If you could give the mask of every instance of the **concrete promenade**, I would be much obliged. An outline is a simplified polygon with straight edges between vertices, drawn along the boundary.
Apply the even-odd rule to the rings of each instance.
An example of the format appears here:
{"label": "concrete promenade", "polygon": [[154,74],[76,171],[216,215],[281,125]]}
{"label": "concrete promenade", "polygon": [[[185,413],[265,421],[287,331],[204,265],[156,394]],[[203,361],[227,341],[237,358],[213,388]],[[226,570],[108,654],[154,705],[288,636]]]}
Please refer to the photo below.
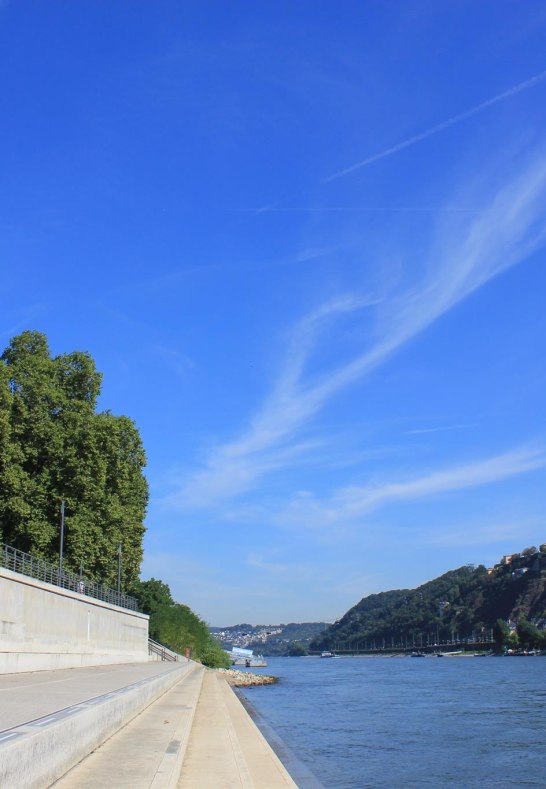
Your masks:
{"label": "concrete promenade", "polygon": [[206,672],[178,784],[178,789],[285,789],[297,786],[225,680],[214,672]]}
{"label": "concrete promenade", "polygon": [[[61,789],[146,789],[174,789],[178,786],[184,789],[278,789],[296,786],[232,690],[219,675],[194,663],[154,663],[0,675],[0,786],[16,789],[40,789],[51,786]],[[88,743],[82,752],[84,738]]]}

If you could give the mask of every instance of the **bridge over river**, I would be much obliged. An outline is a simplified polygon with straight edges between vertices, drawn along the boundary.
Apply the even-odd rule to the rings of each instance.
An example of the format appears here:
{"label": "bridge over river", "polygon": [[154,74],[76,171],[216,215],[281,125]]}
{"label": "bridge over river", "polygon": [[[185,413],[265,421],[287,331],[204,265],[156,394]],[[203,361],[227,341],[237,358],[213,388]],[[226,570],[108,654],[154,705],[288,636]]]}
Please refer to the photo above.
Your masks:
{"label": "bridge over river", "polygon": [[[335,642],[330,648],[335,654],[348,656],[366,655],[375,656],[399,654],[411,654],[416,652],[426,654],[462,652],[487,652],[494,649],[495,643],[491,638],[485,639],[455,639],[451,641],[444,641],[437,643],[417,643],[377,646],[363,640],[346,641]],[[321,655],[321,650],[310,650],[311,655]]]}

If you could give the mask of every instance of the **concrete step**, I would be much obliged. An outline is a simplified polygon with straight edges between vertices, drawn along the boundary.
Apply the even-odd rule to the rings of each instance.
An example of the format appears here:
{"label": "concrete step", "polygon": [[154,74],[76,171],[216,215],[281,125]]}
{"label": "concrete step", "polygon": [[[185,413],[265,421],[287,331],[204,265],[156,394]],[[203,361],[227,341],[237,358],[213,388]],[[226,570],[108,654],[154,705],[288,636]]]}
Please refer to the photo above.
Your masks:
{"label": "concrete step", "polygon": [[88,668],[1,676],[0,681],[0,750],[0,786],[9,788],[42,789],[50,785],[181,680],[195,663],[159,663],[109,667],[112,671]]}
{"label": "concrete step", "polygon": [[287,789],[297,787],[295,783],[225,680],[215,672],[207,672],[203,681],[203,685],[178,784],[178,789]]}
{"label": "concrete step", "polygon": [[198,667],[88,756],[53,785],[57,789],[175,789],[200,693],[204,669]]}

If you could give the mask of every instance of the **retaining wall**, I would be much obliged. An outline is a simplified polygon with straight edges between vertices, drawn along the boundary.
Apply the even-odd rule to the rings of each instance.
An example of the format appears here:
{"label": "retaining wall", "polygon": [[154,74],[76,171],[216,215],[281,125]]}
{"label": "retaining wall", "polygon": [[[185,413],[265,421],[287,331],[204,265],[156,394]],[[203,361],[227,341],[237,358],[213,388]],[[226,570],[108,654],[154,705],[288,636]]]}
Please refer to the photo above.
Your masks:
{"label": "retaining wall", "polygon": [[8,673],[121,663],[148,661],[148,616],[112,605],[5,569],[0,567],[0,673]]}

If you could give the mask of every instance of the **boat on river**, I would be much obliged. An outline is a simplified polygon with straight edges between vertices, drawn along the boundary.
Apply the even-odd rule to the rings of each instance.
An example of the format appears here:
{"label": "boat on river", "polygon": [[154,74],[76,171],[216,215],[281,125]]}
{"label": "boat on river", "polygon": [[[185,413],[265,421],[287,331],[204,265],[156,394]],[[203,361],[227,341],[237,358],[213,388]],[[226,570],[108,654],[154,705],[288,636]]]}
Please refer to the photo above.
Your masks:
{"label": "boat on river", "polygon": [[267,663],[262,655],[254,655],[253,650],[237,647],[233,647],[231,652],[228,654],[231,661],[231,665],[236,666],[242,666],[247,668],[266,667]]}

